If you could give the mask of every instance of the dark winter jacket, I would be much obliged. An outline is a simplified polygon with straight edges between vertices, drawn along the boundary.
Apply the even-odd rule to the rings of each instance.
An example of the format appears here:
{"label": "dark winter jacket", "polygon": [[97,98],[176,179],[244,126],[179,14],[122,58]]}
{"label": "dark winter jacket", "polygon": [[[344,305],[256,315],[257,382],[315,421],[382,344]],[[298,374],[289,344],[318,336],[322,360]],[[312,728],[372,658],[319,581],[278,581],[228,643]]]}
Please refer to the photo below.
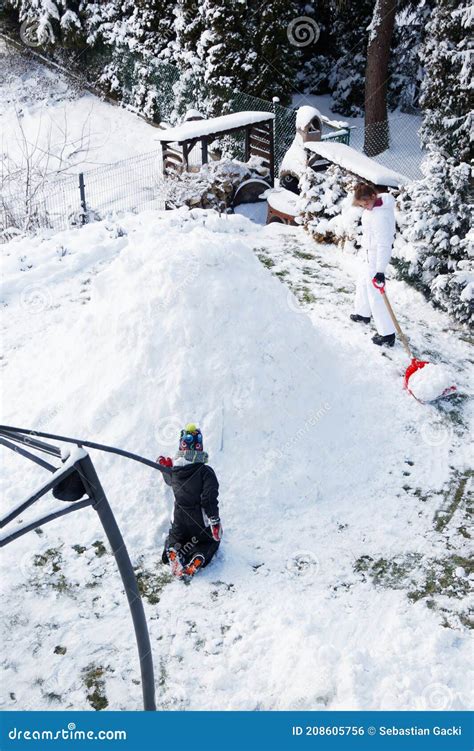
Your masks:
{"label": "dark winter jacket", "polygon": [[171,486],[175,497],[175,513],[178,509],[195,516],[197,510],[201,515],[203,510],[208,518],[219,517],[218,490],[219,486],[217,478],[213,469],[204,463],[191,463],[183,466],[173,467],[172,472],[163,476],[167,484]]}

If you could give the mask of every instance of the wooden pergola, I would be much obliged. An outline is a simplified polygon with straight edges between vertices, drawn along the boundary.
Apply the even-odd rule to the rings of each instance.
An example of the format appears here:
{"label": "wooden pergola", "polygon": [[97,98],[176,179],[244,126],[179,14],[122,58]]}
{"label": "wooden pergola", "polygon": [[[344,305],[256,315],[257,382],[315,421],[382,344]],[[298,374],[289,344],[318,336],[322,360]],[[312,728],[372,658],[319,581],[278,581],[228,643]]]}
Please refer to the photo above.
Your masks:
{"label": "wooden pergola", "polygon": [[[249,160],[252,155],[262,158],[264,166],[270,170],[270,177],[273,185],[275,167],[274,162],[274,144],[273,129],[274,113],[267,112],[244,111],[207,119],[188,121],[176,127],[159,132],[158,139],[161,143],[163,159],[163,171],[165,175],[168,168],[175,168],[179,165],[184,165],[185,169],[189,170],[189,155],[199,141],[201,145],[201,162],[205,165],[208,161],[208,146],[214,139],[230,134],[245,132],[245,161]],[[180,147],[182,152],[182,159],[175,149],[171,145]]]}

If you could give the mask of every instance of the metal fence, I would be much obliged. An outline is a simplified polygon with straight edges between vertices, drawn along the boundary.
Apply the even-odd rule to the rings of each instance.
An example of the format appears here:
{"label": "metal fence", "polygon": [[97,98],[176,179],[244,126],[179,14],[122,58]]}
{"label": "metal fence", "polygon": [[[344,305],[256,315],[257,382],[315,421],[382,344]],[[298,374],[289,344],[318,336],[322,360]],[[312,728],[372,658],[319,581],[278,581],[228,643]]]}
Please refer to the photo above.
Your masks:
{"label": "metal fence", "polygon": [[71,226],[79,225],[96,218],[102,218],[115,212],[132,210],[136,211],[148,208],[163,209],[165,206],[161,151],[154,151],[91,170],[30,186],[29,192],[22,194],[4,192],[1,197],[0,210],[0,223],[3,228],[3,239],[6,240],[18,230],[25,232],[33,232],[40,228],[66,229]]}
{"label": "metal fence", "polygon": [[[410,179],[415,180],[422,177],[421,166],[425,153],[421,146],[418,133],[421,126],[421,117],[405,114],[397,114],[388,116],[388,129],[386,123],[378,123],[368,126],[371,142],[382,150],[373,158],[384,166],[406,175]],[[362,127],[351,128],[351,145],[357,150],[363,152],[368,128]],[[388,136],[388,149],[386,142]]]}

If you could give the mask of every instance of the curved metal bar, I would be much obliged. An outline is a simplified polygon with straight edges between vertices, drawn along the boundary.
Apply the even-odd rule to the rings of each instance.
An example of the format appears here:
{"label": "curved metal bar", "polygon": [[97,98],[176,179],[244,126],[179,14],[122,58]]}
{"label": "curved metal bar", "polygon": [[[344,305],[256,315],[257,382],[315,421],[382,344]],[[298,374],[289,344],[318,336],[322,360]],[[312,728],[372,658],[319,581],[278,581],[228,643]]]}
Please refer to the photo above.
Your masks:
{"label": "curved metal bar", "polygon": [[50,464],[44,460],[12,443],[4,438],[0,437],[0,444],[10,449],[16,453],[24,457],[29,459],[40,466],[54,473],[58,468]]}
{"label": "curved metal bar", "polygon": [[77,466],[85,484],[86,489],[93,500],[93,507],[99,517],[115,558],[122,580],[129,605],[133,622],[139,655],[142,685],[144,710],[156,711],[153,659],[151,645],[143,603],[138,587],[137,581],[124,540],[90,457],[88,455],[79,461]]}
{"label": "curved metal bar", "polygon": [[11,440],[19,442],[32,448],[37,448],[37,449],[54,456],[61,457],[61,451],[58,447],[42,442],[30,437],[36,435],[36,431],[31,431],[27,434],[23,434],[23,431],[17,431],[14,429],[5,428],[4,430],[0,430],[0,433]]}
{"label": "curved metal bar", "polygon": [[12,439],[12,434],[20,433],[26,435],[38,436],[67,443],[72,443],[82,447],[86,447],[116,454],[133,460],[155,469],[159,471],[163,474],[171,474],[171,468],[160,465],[155,462],[133,453],[114,447],[75,438],[68,437],[37,431],[32,430],[0,425],[0,433],[8,434],[7,437]]}
{"label": "curved metal bar", "polygon": [[14,540],[35,529],[55,519],[78,510],[92,505],[92,500],[88,498],[64,507],[63,509],[53,512],[24,526],[15,529],[15,531],[4,536],[0,536],[0,549]]}

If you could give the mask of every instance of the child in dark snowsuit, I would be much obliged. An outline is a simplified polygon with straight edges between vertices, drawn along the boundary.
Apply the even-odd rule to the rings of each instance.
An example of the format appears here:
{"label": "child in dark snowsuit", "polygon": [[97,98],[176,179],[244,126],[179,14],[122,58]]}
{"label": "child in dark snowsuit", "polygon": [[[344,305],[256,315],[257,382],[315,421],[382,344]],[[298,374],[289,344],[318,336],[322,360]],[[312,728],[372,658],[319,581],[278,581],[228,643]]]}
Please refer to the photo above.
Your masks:
{"label": "child in dark snowsuit", "polygon": [[218,481],[213,469],[207,465],[208,455],[203,450],[202,432],[193,424],[188,424],[181,432],[178,451],[174,460],[160,456],[157,463],[172,467],[172,473],[163,475],[166,483],[171,486],[175,497],[174,516],[165,544],[162,557],[163,563],[169,563],[173,574],[180,578],[188,579],[211,561],[219,546],[222,535],[222,528],[219,517],[218,496]]}

